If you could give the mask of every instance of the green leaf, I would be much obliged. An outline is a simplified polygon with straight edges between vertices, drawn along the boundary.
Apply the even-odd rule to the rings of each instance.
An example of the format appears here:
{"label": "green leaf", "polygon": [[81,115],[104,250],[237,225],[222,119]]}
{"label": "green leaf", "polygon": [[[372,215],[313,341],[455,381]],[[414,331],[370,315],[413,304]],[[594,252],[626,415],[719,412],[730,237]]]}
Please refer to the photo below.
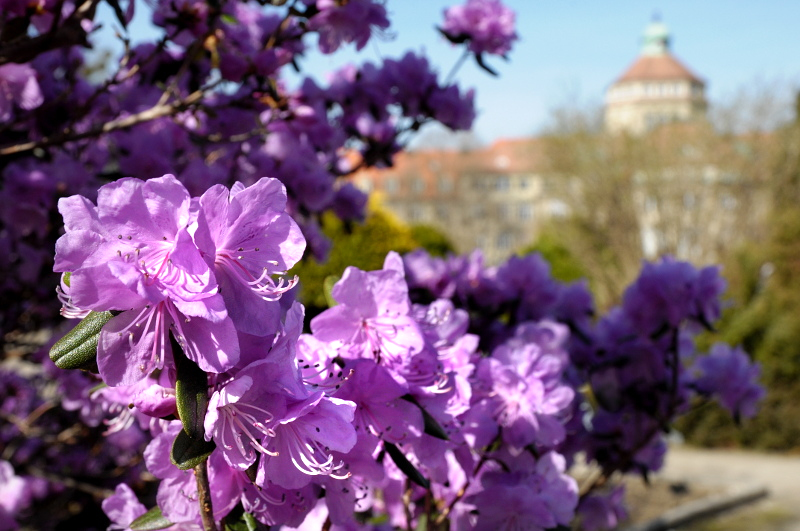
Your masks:
{"label": "green leaf", "polygon": [[251,514],[246,512],[245,513],[241,505],[238,505],[224,518],[222,527],[223,531],[267,531],[269,527],[261,523]]}
{"label": "green leaf", "polygon": [[80,369],[97,371],[96,359],[99,337],[102,327],[115,316],[115,312],[105,311],[103,312],[91,312],[69,332],[52,346],[49,354],[52,361],[61,369]]}
{"label": "green leaf", "polygon": [[233,15],[227,14],[222,14],[220,17],[221,20],[226,23],[230,25],[234,25],[238,24],[238,20]]}
{"label": "green leaf", "polygon": [[430,489],[430,483],[413,465],[400,450],[397,446],[392,443],[384,441],[384,447],[386,451],[401,471],[413,482],[426,489]]}
{"label": "green leaf", "polygon": [[71,287],[70,282],[71,276],[71,272],[66,272],[62,274],[62,280],[67,287]]}
{"label": "green leaf", "polygon": [[411,394],[407,394],[400,397],[401,398],[416,405],[420,410],[423,416],[424,426],[424,433],[436,438],[447,441],[450,440],[446,432],[434,417],[428,413],[426,409],[420,405],[416,399]]}
{"label": "green leaf", "polygon": [[213,441],[207,441],[203,438],[191,438],[184,430],[180,430],[172,446],[170,458],[172,463],[182,470],[188,470],[200,464],[212,453],[216,446]]}
{"label": "green leaf", "polygon": [[171,332],[170,336],[177,374],[176,379],[176,402],[177,410],[186,434],[195,439],[204,439],[204,420],[208,404],[208,375],[192,361],[186,357],[180,344]]}
{"label": "green leaf", "polygon": [[332,295],[332,290],[334,286],[340,279],[340,277],[335,275],[330,275],[325,277],[323,281],[323,290],[326,302],[329,308],[336,306],[337,304]]}
{"label": "green leaf", "polygon": [[133,531],[153,531],[167,528],[173,525],[175,525],[163,516],[160,508],[156,506],[134,520],[130,525],[130,529]]}

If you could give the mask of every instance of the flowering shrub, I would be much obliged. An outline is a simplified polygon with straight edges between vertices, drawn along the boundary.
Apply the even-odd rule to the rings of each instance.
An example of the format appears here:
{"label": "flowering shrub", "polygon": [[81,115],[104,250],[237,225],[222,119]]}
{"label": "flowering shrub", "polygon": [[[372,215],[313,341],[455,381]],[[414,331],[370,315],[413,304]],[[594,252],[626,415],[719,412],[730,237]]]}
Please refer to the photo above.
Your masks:
{"label": "flowering shrub", "polygon": [[[590,530],[613,526],[624,517],[622,490],[601,487],[614,472],[646,473],[660,468],[665,450],[663,433],[694,401],[715,398],[736,417],[752,415],[763,392],[754,381],[759,372],[742,351],[718,344],[707,354],[695,351],[694,336],[718,319],[724,282],[713,267],[701,269],[669,259],[647,265],[619,306],[598,317],[585,284],[558,284],[539,255],[514,257],[498,267],[485,267],[480,252],[441,260],[419,251],[403,256],[390,252],[377,272],[349,267],[331,289],[332,306],[306,323],[290,269],[307,253],[325,254],[316,219],[326,210],[358,220],[365,197],[337,179],[365,165],[390,164],[403,135],[434,119],[454,129],[470,127],[473,94],[439,81],[424,57],[409,53],[401,59],[341,69],[324,88],[308,78],[293,92],[277,76],[284,66],[296,63],[311,32],[323,54],[352,42],[361,49],[375,32],[389,27],[385,7],[369,0],[303,0],[269,11],[245,2],[156,2],[152,20],[166,31],[164,40],[129,49],[118,71],[99,87],[78,76],[81,59],[75,50],[91,30],[95,4],[2,2],[5,28],[19,28],[15,69],[0,38],[0,79],[6,95],[3,113],[3,242],[9,274],[3,287],[11,312],[47,316],[36,295],[53,240],[61,314],[79,323],[49,349],[49,356],[14,370],[0,367],[3,454],[0,458],[0,529],[14,529],[24,517],[52,526],[47,514],[31,514],[35,501],[69,491],[70,504],[98,498],[112,529],[255,529],[271,526],[311,529],[429,528],[434,529],[553,529],[580,520]],[[453,42],[465,44],[482,67],[482,54],[506,54],[514,38],[512,13],[498,2],[474,0],[446,11],[442,32]],[[600,471],[596,479],[580,482],[570,472],[579,453]],[[122,26],[133,16],[133,5],[110,1]],[[61,235],[48,221],[55,204],[64,221]]]}
{"label": "flowering shrub", "polygon": [[[694,351],[692,336],[717,319],[724,284],[713,267],[700,270],[671,259],[647,266],[639,280],[626,291],[623,304],[593,322],[590,296],[582,284],[560,285],[551,279],[546,264],[536,255],[512,259],[497,268],[484,268],[480,255],[438,260],[418,251],[404,259],[390,252],[381,271],[348,268],[330,293],[337,304],[310,321],[311,334],[303,334],[303,307],[298,302],[281,304],[289,285],[284,271],[299,259],[305,245],[297,224],[285,213],[285,188],[273,179],[262,179],[250,186],[214,187],[195,198],[171,175],[149,180],[123,179],[100,188],[97,207],[80,195],[59,200],[67,232],[57,241],[56,269],[69,275],[62,298],[71,313],[104,313],[107,320],[96,333],[97,365],[104,382],[130,398],[129,415],[151,419],[153,438],[144,453],[147,470],[160,480],[156,509],[165,526],[226,524],[246,513],[262,524],[298,526],[308,518],[337,526],[368,526],[387,519],[392,526],[447,525],[454,529],[489,528],[523,522],[532,530],[568,525],[580,511],[614,522],[620,506],[595,495],[596,482],[580,489],[566,469],[581,452],[608,476],[614,471],[646,473],[660,468],[665,449],[663,434],[674,417],[688,409],[693,396],[717,397],[735,415],[751,415],[762,392],[752,380],[756,373],[740,352],[716,346],[708,356]],[[86,367],[94,358],[80,330],[91,327],[92,314],[50,351],[57,366]],[[148,520],[132,491],[122,486],[105,506],[119,525],[142,530]],[[733,377],[716,377],[725,366]]]}

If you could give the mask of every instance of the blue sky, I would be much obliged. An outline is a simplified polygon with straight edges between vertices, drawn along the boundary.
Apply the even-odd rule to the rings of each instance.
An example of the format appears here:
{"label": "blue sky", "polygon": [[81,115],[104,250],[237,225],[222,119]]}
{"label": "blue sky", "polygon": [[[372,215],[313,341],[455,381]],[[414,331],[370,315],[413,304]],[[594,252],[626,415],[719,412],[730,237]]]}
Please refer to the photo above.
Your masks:
{"label": "blue sky", "polygon": [[[672,52],[696,73],[707,81],[707,95],[711,105],[731,100],[738,91],[765,87],[786,92],[800,87],[800,2],[782,0],[664,0],[660,3],[638,0],[505,0],[516,11],[519,40],[506,61],[490,57],[488,61],[501,75],[493,79],[469,62],[461,69],[458,78],[463,87],[476,87],[479,116],[475,124],[475,133],[483,142],[535,134],[547,124],[552,108],[577,102],[584,106],[601,105],[605,89],[637,56],[641,34],[656,12],[669,28],[672,36]],[[461,54],[434,31],[446,7],[461,2],[452,0],[388,0],[387,5],[393,26],[389,35],[373,40],[359,55],[349,51],[329,56],[311,54],[300,62],[303,67],[316,77],[349,61],[377,60],[381,57],[399,57],[406,49],[423,50],[444,77]],[[135,35],[148,30],[138,22],[132,29]],[[140,9],[136,18],[144,19],[145,9]]]}

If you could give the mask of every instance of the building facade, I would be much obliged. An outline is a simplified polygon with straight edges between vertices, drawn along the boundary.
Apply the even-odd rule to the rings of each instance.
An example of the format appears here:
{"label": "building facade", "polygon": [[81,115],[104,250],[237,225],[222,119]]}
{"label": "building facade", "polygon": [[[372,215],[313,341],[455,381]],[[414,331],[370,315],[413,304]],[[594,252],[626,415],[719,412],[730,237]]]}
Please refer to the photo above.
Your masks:
{"label": "building facade", "polygon": [[361,171],[355,178],[356,185],[364,191],[379,194],[384,206],[406,223],[430,225],[446,234],[461,254],[481,247],[489,263],[497,263],[522,247],[534,242],[543,223],[550,218],[567,215],[566,205],[550,193],[547,176],[541,174],[541,142],[534,138],[500,141],[485,149],[466,151],[416,151],[399,155],[390,169]]}
{"label": "building facade", "polygon": [[705,82],[673,56],[670,50],[670,36],[667,28],[662,22],[652,22],[645,30],[640,54],[634,62],[607,90],[605,104],[605,127],[612,132],[626,132],[640,135],[664,123],[705,120],[707,105],[705,95]]}
{"label": "building facade", "polygon": [[[666,253],[701,264],[714,261],[737,240],[753,236],[752,227],[763,222],[767,209],[754,182],[729,169],[724,169],[716,163],[744,157],[740,152],[720,152],[720,147],[707,148],[708,138],[715,136],[706,119],[705,82],[670,54],[668,29],[658,21],[646,27],[639,57],[610,86],[606,95],[605,124],[609,145],[624,142],[624,134],[660,145],[659,151],[676,153],[667,165],[633,166],[628,172],[637,234],[644,257],[652,258]],[[431,225],[447,235],[460,254],[481,247],[488,263],[498,263],[515,252],[534,243],[544,227],[592,208],[592,197],[576,204],[570,197],[591,195],[591,186],[599,186],[585,176],[555,171],[548,158],[545,138],[524,138],[499,141],[486,148],[471,150],[412,151],[397,155],[393,168],[364,170],[354,177],[355,184],[364,191],[380,194],[382,204],[405,223]]]}

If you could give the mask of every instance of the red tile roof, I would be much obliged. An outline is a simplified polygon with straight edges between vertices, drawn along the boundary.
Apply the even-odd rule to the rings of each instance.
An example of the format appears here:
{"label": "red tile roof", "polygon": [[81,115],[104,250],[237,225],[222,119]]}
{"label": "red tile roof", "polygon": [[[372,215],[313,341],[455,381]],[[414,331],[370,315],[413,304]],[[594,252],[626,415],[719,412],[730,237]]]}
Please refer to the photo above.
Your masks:
{"label": "red tile roof", "polygon": [[628,81],[673,80],[689,80],[697,83],[704,84],[704,81],[690,70],[674,57],[668,53],[661,55],[642,55],[617,79],[616,83]]}

